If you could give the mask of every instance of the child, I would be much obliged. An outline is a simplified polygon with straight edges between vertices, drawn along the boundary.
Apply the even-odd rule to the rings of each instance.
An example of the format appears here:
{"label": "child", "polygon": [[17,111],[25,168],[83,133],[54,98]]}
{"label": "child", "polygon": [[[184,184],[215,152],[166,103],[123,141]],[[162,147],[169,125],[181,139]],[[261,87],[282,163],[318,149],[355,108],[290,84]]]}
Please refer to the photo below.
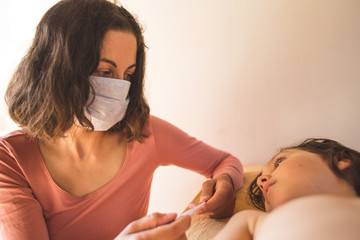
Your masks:
{"label": "child", "polygon": [[260,209],[267,212],[252,210],[242,211],[233,216],[224,228],[214,239],[308,239],[359,239],[360,231],[358,225],[360,221],[360,153],[331,140],[325,139],[307,139],[301,144],[283,149],[266,164],[263,170],[250,186],[249,193],[252,202]]}

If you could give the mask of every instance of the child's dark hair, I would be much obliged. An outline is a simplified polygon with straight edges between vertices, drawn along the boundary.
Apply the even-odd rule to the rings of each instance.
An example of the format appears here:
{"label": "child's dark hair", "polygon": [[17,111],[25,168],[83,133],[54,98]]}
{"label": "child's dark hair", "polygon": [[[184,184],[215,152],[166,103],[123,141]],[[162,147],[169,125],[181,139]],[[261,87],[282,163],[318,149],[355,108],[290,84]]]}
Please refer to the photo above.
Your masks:
{"label": "child's dark hair", "polygon": [[[304,141],[298,145],[287,147],[280,150],[279,153],[285,150],[294,149],[298,149],[306,151],[317,154],[326,161],[330,168],[336,175],[345,180],[349,185],[353,187],[357,195],[360,196],[360,153],[352,149],[346,147],[335,141],[327,139],[309,138]],[[248,190],[248,195],[251,201],[255,207],[261,210],[265,210],[264,199],[261,190],[257,184],[257,178],[263,173],[260,173],[251,183]],[[351,160],[351,167],[343,171],[339,170],[337,163],[343,159]]]}

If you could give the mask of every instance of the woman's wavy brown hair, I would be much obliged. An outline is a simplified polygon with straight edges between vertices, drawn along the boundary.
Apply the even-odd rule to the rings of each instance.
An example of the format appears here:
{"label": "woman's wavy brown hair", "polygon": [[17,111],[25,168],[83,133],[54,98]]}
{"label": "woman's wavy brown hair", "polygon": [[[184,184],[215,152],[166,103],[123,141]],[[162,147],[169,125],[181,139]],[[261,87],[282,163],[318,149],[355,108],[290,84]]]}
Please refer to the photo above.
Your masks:
{"label": "woman's wavy brown hair", "polygon": [[63,137],[65,132],[73,125],[76,119],[83,126],[94,130],[93,124],[84,116],[84,108],[88,101],[91,85],[88,78],[96,69],[99,63],[103,37],[108,30],[118,30],[132,33],[136,37],[137,43],[136,70],[131,81],[131,87],[129,92],[130,102],[124,119],[112,127],[109,131],[124,131],[130,141],[137,140],[141,142],[145,136],[142,132],[144,126],[149,117],[150,110],[144,95],[145,47],[142,28],[136,19],[123,7],[105,0],[64,0],[57,3],[45,13],[37,27],[35,36],[32,44],[13,75],[7,90],[5,98],[8,105],[11,118],[18,124],[39,139],[47,140],[52,138]]}
{"label": "woman's wavy brown hair", "polygon": [[[345,180],[349,185],[353,187],[355,191],[357,196],[360,196],[360,152],[354,150],[346,147],[339,143],[333,140],[328,139],[316,138],[310,138],[305,140],[301,143],[297,145],[287,147],[280,150],[279,153],[283,151],[293,149],[297,149],[317,154],[325,161],[333,172],[339,177]],[[248,190],[248,195],[251,201],[255,207],[261,210],[265,211],[265,207],[263,195],[261,190],[257,184],[257,178],[263,173],[260,173],[251,183]],[[351,167],[343,171],[338,168],[338,162],[345,159],[351,161]]]}

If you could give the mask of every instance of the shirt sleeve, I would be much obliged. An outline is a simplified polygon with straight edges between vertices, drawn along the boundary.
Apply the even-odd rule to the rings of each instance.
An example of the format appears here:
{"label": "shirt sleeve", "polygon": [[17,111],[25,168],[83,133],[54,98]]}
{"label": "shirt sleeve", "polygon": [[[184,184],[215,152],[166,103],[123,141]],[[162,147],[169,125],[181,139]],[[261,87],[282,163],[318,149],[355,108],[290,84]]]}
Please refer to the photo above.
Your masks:
{"label": "shirt sleeve", "polygon": [[173,125],[163,120],[153,117],[151,119],[154,137],[160,165],[174,165],[195,171],[203,175],[208,178],[215,178],[224,173],[229,175],[232,180],[236,191],[242,187],[243,183],[243,169],[242,165],[238,159],[230,154],[212,147],[207,144],[192,137]]}
{"label": "shirt sleeve", "polygon": [[21,239],[25,240],[32,239],[45,240],[49,239],[46,225],[41,206],[35,198],[29,185],[20,167],[4,142],[0,142],[0,239],[9,240]]}

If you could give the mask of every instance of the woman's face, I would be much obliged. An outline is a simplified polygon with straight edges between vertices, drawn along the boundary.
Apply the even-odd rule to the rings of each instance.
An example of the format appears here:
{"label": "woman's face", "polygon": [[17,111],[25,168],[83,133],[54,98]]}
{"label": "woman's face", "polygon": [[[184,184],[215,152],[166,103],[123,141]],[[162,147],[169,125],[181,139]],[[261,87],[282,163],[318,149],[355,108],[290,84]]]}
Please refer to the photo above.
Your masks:
{"label": "woman's face", "polygon": [[136,66],[137,42],[135,37],[132,33],[115,30],[109,30],[105,35],[102,44],[102,48],[100,54],[100,61],[98,67],[92,75],[101,77],[105,77],[126,80],[130,81],[132,76],[135,72]]}
{"label": "woman's face", "polygon": [[345,188],[349,188],[345,181],[336,176],[329,167],[328,165],[319,155],[298,149],[291,149],[279,153],[268,162],[264,168],[261,176],[257,179],[257,183],[263,193],[266,211],[270,211],[280,205],[290,200],[304,196],[319,194],[342,194]]}

